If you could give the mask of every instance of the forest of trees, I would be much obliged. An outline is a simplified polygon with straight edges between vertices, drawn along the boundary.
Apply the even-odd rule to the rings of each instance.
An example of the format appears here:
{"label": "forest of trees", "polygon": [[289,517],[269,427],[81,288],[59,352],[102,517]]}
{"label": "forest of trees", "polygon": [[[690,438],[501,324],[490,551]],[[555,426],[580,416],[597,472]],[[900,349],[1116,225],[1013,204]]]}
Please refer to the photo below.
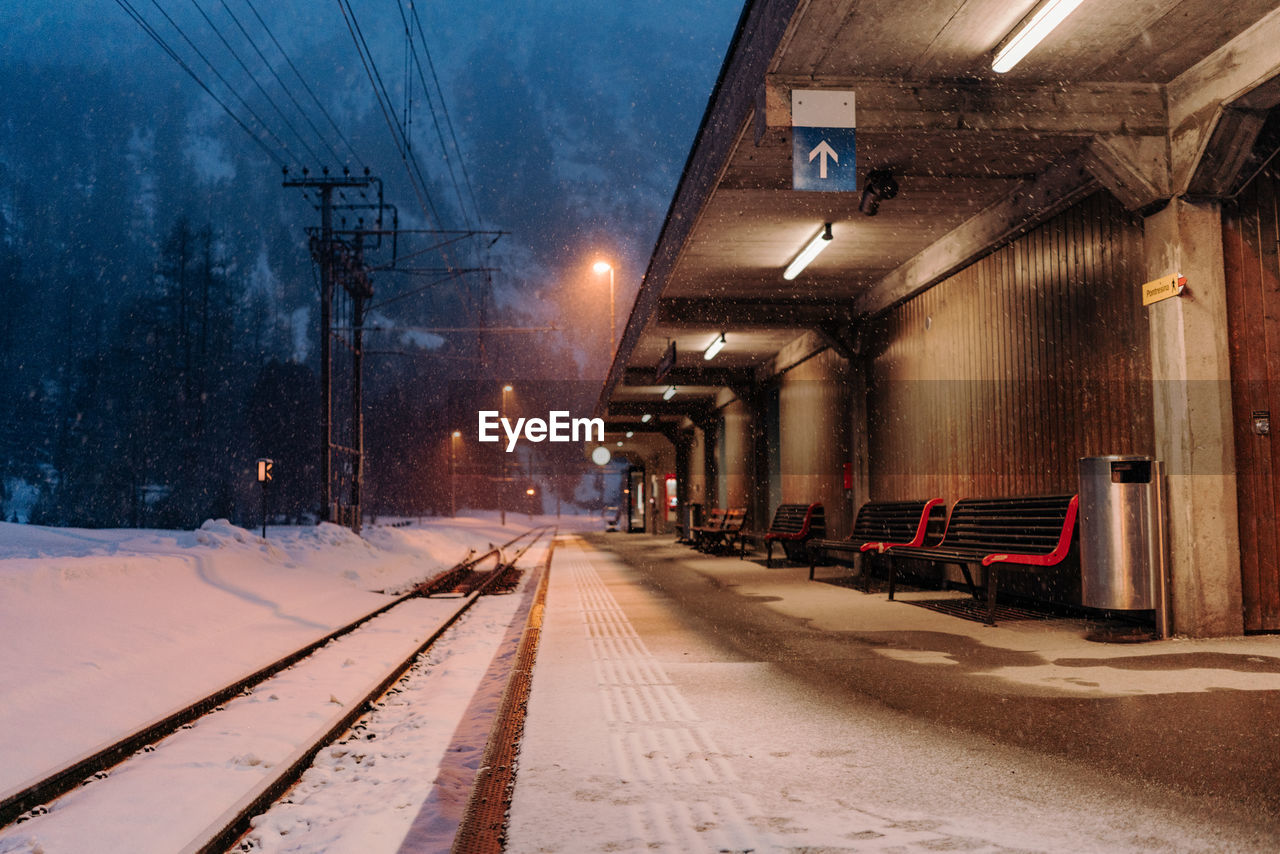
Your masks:
{"label": "forest of trees", "polygon": [[[280,187],[279,174],[252,151],[209,137],[194,152],[191,134],[156,121],[154,97],[123,89],[104,71],[74,75],[24,66],[0,66],[0,144],[0,506],[5,520],[66,526],[192,527],[211,517],[254,524],[260,508],[253,462],[262,455],[277,460],[270,504],[277,518],[304,522],[319,511],[318,301],[305,227],[314,223],[314,210]],[[367,442],[365,512],[412,514],[448,512],[450,466],[461,476],[463,504],[496,506],[497,449],[470,444],[450,457],[450,432],[460,428],[474,435],[475,410],[511,378],[575,374],[576,362],[564,341],[490,338],[480,361],[477,337],[454,335],[436,351],[390,336],[369,336],[364,408]],[[468,326],[478,300],[490,300],[489,320],[496,325],[533,324],[517,307],[493,305],[488,282],[462,282],[396,304],[395,322],[404,326]],[[580,447],[548,449],[538,467],[557,473],[540,485],[571,499],[583,468]],[[591,409],[598,382],[580,382],[559,404]],[[546,408],[538,393],[526,384],[523,404]],[[384,276],[373,283],[384,293],[405,285]],[[218,152],[218,164],[205,163],[207,151]],[[61,113],[43,109],[48,102],[64,105]]]}

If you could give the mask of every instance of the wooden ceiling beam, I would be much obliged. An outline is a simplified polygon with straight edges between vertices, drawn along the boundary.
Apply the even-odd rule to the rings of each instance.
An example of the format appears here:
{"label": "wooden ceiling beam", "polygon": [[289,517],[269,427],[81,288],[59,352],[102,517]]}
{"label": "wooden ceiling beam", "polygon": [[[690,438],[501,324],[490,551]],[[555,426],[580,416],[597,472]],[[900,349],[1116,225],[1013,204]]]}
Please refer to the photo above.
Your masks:
{"label": "wooden ceiling beam", "polygon": [[847,302],[819,301],[729,299],[713,296],[703,298],[664,298],[659,301],[653,321],[655,325],[674,328],[684,326],[740,329],[795,328],[809,328],[821,323],[852,319]]}
{"label": "wooden ceiling beam", "polygon": [[793,89],[854,90],[858,133],[890,131],[947,132],[1073,136],[1088,137],[1099,134],[1163,135],[1169,124],[1162,87],[1153,83],[1086,83],[1067,85],[1035,85],[995,82],[924,82],[825,76],[813,78],[773,74],[766,77],[763,93],[764,126],[772,129],[791,126],[791,93]]}

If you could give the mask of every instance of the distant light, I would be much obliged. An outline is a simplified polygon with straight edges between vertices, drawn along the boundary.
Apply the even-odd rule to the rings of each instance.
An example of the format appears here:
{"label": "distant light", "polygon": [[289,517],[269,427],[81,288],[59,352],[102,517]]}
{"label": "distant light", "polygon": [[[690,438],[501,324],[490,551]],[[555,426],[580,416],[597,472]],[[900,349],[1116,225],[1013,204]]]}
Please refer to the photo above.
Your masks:
{"label": "distant light", "polygon": [[513,391],[513,389],[512,385],[508,384],[503,387],[502,391],[508,393]]}
{"label": "distant light", "polygon": [[600,274],[608,272],[612,270],[612,266],[608,262],[601,260],[594,262],[592,269],[595,273]]}
{"label": "distant light", "polygon": [[711,343],[704,352],[704,360],[711,360],[722,350],[726,343],[725,333],[721,332]]}
{"label": "distant light", "polygon": [[786,269],[783,275],[785,280],[793,280],[806,268],[811,261],[829,245],[833,238],[831,223],[825,223],[821,232],[813,238],[801,251]]}
{"label": "distant light", "polygon": [[677,389],[673,384],[665,390],[663,394],[663,400],[668,401],[677,393]]}
{"label": "distant light", "polygon": [[456,430],[452,432],[452,437],[456,439],[461,437],[461,431]]}
{"label": "distant light", "polygon": [[652,419],[652,415],[648,413],[643,414],[641,419],[642,423],[648,423]]}
{"label": "distant light", "polygon": [[616,442],[617,447],[622,447],[624,443],[622,443],[624,442],[620,440]]}
{"label": "distant light", "polygon": [[526,490],[526,495],[533,496],[535,493],[535,489],[531,487],[527,489]]}
{"label": "distant light", "polygon": [[609,448],[602,446],[598,446],[591,452],[591,460],[596,464],[600,466],[606,465],[611,459],[611,454]]}
{"label": "distant light", "polygon": [[625,436],[625,437],[629,439],[633,437],[634,435],[634,431],[626,431]]}
{"label": "distant light", "polygon": [[1014,67],[1072,12],[1081,4],[1082,0],[1048,0],[1007,40],[997,53],[993,61],[992,70],[998,73],[1005,73]]}

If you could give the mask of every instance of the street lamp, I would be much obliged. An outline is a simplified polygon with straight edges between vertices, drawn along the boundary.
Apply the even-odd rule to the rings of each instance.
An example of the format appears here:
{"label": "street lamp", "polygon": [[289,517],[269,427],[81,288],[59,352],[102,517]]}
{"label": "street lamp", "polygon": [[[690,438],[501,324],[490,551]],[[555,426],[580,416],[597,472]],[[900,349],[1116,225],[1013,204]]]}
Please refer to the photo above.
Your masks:
{"label": "street lamp", "polygon": [[611,264],[603,260],[599,260],[594,263],[592,270],[598,274],[608,272],[609,276],[610,296],[610,326],[609,328],[610,336],[608,344],[611,351],[616,340],[615,295],[614,268]]}
{"label": "street lamp", "polygon": [[[505,526],[506,505],[508,496],[507,454],[504,452],[502,457],[500,487],[500,525]],[[502,389],[502,398],[501,417],[506,418],[509,413],[509,399],[514,387],[511,384],[505,384]]]}
{"label": "street lamp", "polygon": [[451,433],[450,452],[450,517],[456,517],[456,453],[458,442],[461,437],[461,432],[456,430]]}

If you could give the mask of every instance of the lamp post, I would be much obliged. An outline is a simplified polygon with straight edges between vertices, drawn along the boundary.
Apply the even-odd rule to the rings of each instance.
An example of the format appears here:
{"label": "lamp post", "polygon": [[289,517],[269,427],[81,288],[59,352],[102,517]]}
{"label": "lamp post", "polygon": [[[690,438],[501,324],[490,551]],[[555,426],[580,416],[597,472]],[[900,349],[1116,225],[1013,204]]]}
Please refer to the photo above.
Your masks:
{"label": "lamp post", "polygon": [[615,294],[614,269],[611,264],[603,260],[597,260],[593,266],[593,271],[598,274],[608,272],[609,276],[610,300],[610,318],[608,348],[611,351],[615,343],[616,337]]}
{"label": "lamp post", "polygon": [[458,442],[461,437],[461,432],[456,430],[451,433],[449,462],[450,484],[450,514],[451,518],[456,517],[456,451]]}
{"label": "lamp post", "polygon": [[[503,450],[500,484],[500,525],[505,526],[506,505],[508,493],[507,462],[506,452]],[[512,385],[508,384],[502,388],[502,398],[501,417],[506,418],[509,413],[509,397],[513,390]]]}

